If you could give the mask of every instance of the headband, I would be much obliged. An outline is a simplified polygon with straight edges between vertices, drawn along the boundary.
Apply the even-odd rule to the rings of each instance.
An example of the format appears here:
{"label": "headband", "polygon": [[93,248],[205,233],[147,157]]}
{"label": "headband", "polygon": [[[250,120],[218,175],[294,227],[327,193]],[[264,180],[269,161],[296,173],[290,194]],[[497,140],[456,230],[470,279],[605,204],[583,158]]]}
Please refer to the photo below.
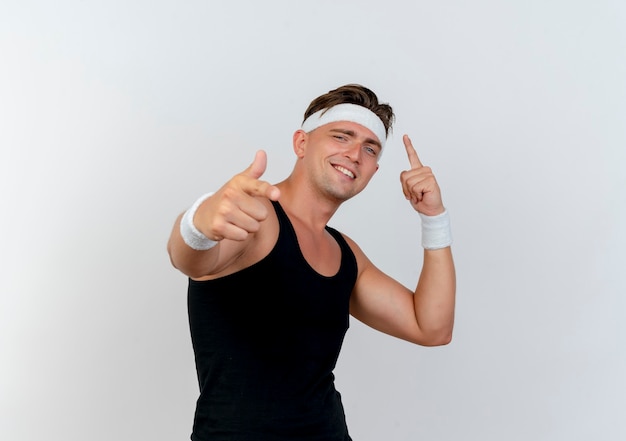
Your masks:
{"label": "headband", "polygon": [[330,108],[320,110],[309,116],[303,123],[301,127],[307,133],[319,127],[329,123],[340,121],[347,121],[359,124],[373,132],[383,148],[387,139],[385,127],[381,119],[374,113],[368,109],[362,106],[354,104],[345,103],[336,105]]}

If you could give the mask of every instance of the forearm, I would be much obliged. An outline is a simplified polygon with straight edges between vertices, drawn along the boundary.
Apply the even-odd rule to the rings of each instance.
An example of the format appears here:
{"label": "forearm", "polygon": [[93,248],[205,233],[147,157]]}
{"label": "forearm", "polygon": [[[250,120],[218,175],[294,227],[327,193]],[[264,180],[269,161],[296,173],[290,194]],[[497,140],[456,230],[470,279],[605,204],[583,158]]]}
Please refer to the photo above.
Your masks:
{"label": "forearm", "polygon": [[167,245],[167,249],[172,265],[186,275],[193,278],[201,277],[211,273],[217,262],[219,251],[219,245],[208,250],[202,251],[195,250],[188,246],[183,239],[180,230],[180,223],[183,215],[181,214],[176,220]]}
{"label": "forearm", "polygon": [[424,259],[421,273],[414,297],[415,312],[419,328],[424,336],[427,336],[428,343],[434,345],[448,344],[451,339],[454,321],[456,286],[455,269],[450,246],[442,249],[432,250],[424,250]]}

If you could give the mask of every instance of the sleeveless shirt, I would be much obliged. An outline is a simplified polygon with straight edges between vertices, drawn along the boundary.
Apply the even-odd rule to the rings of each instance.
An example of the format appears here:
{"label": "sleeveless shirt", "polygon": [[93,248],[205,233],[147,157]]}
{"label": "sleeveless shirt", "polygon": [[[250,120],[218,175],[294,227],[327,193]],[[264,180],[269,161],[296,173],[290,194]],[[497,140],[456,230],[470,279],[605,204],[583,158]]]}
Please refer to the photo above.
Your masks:
{"label": "sleeveless shirt", "polygon": [[276,244],[266,257],[241,271],[216,279],[204,281],[188,280],[188,311],[191,337],[200,389],[193,425],[192,440],[247,441],[350,441],[340,395],[335,388],[333,371],[349,324],[349,299],[356,280],[357,266],[354,254],[340,233],[331,227],[325,227],[340,246],[342,258],[339,271],[332,277],[321,276],[306,261],[299,247],[295,231],[286,214],[278,202],[272,202],[279,222],[279,233]]}

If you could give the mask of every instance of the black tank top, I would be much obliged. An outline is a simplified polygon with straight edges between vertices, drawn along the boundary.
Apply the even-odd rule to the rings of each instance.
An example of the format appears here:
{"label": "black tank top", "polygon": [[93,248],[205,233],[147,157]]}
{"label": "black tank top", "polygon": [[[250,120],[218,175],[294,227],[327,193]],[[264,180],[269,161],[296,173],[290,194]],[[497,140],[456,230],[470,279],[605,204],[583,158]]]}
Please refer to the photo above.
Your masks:
{"label": "black tank top", "polygon": [[349,323],[349,300],[357,275],[357,264],[353,253],[340,233],[329,227],[325,227],[340,245],[342,256],[339,272],[331,277],[321,276],[307,263],[298,245],[294,228],[279,203],[273,202],[279,223],[279,235],[275,246],[264,259],[239,272],[209,281],[189,280],[188,297],[188,312],[200,392],[197,403],[191,439],[195,441],[215,440],[260,441],[344,441],[349,440],[340,394],[335,389],[333,372]]}

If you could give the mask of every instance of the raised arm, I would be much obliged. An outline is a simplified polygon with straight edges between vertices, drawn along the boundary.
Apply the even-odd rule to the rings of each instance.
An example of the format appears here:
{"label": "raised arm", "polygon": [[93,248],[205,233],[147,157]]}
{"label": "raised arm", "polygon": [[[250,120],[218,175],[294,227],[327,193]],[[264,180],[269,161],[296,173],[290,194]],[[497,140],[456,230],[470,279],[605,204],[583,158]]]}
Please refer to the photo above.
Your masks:
{"label": "raised arm", "polygon": [[[198,278],[219,272],[241,254],[268,215],[267,206],[258,198],[278,199],[280,192],[276,187],[259,179],[266,170],[267,159],[264,151],[258,151],[253,162],[247,169],[233,177],[216,192],[210,196],[200,199],[195,205],[196,211],[179,215],[174,224],[168,243],[167,248],[172,264],[183,273],[193,278]],[[181,233],[181,221],[183,226]]]}
{"label": "raised arm", "polygon": [[424,247],[424,259],[421,273],[414,297],[415,310],[418,326],[427,332],[432,332],[436,335],[449,335],[448,341],[451,337],[454,317],[456,285],[456,279],[450,244],[449,229],[445,231],[445,225],[436,224],[448,221],[439,186],[431,169],[422,164],[408,136],[404,135],[403,139],[411,169],[401,173],[402,188],[406,198],[410,201],[414,209],[421,215],[423,224],[422,235],[422,240]]}
{"label": "raised arm", "polygon": [[456,283],[455,269],[450,245],[451,239],[449,232],[448,215],[443,204],[439,186],[431,169],[422,164],[408,136],[403,138],[410,165],[410,169],[401,173],[401,184],[405,196],[422,219],[422,241],[424,248],[423,267],[415,290],[411,291],[376,268],[355,244],[353,244],[359,263],[359,277],[351,302],[351,313],[358,319],[378,330],[415,343],[427,346],[447,344],[451,340],[454,322]]}

